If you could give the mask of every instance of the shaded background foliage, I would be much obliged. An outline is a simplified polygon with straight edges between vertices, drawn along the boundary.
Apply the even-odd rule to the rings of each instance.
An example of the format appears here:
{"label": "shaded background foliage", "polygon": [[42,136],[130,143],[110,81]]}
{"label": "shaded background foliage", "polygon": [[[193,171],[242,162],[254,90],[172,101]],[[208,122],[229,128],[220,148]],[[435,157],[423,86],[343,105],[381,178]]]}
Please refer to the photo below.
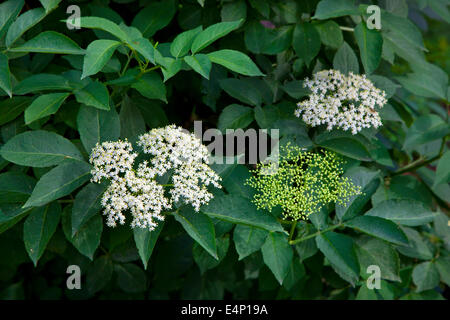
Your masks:
{"label": "shaded background foliage", "polygon": [[[323,0],[282,1],[260,0],[215,1],[211,0],[149,1],[12,1],[0,3],[0,135],[2,145],[0,163],[0,299],[38,298],[43,299],[168,299],[244,299],[444,299],[450,280],[450,236],[448,224],[450,163],[448,147],[449,61],[448,25],[450,18],[447,0],[385,0],[375,1]],[[135,139],[138,134],[172,122],[192,130],[194,120],[202,120],[205,128],[280,128],[282,144],[289,142],[310,149],[323,147],[343,155],[347,160],[346,175],[365,192],[345,206],[329,206],[296,226],[294,243],[288,243],[289,222],[281,222],[275,215],[256,210],[250,200],[254,191],[242,183],[250,176],[247,165],[213,166],[223,178],[224,191],[198,213],[183,207],[169,215],[156,231],[131,230],[128,225],[112,228],[104,227],[98,199],[106,186],[89,183],[87,156],[95,142],[123,138]],[[309,128],[292,114],[297,101],[309,93],[302,88],[302,79],[327,67],[365,74],[388,95],[389,103],[380,111],[384,126],[377,132],[368,129],[354,136],[345,132]],[[231,21],[226,32],[211,31],[204,36],[214,40],[193,56],[194,47],[186,38],[180,54],[173,45],[175,37],[185,31]],[[64,22],[69,4],[80,5],[82,16],[102,17],[120,26],[118,31],[103,21],[96,26],[82,21],[82,30],[68,30]],[[82,269],[82,290],[66,290],[66,268],[74,263]],[[366,29],[367,4],[378,4],[382,9],[380,31]],[[382,276],[381,290],[367,290],[368,265],[380,265]],[[222,64],[213,56],[222,49],[235,50],[251,58],[221,56]],[[30,154],[37,149],[52,156]],[[99,39],[106,40],[89,49],[89,45]],[[70,179],[70,186],[61,191],[61,186]]]}

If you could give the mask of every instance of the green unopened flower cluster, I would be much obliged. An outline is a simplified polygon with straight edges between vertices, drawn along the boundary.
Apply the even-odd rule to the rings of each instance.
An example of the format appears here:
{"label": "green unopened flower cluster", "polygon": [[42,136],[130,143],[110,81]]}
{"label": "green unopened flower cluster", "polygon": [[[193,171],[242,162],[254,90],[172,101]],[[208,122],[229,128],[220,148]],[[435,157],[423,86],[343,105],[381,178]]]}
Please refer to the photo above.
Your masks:
{"label": "green unopened flower cluster", "polygon": [[344,161],[338,154],[324,150],[317,153],[304,151],[300,148],[289,145],[281,148],[279,166],[277,171],[269,175],[265,174],[268,164],[258,164],[253,176],[245,182],[257,191],[252,201],[259,209],[266,209],[270,211],[277,206],[282,207],[285,218],[289,217],[294,220],[305,219],[312,213],[319,211],[321,207],[331,202],[345,204],[351,196],[360,193],[360,187],[356,186],[343,175],[342,165]]}

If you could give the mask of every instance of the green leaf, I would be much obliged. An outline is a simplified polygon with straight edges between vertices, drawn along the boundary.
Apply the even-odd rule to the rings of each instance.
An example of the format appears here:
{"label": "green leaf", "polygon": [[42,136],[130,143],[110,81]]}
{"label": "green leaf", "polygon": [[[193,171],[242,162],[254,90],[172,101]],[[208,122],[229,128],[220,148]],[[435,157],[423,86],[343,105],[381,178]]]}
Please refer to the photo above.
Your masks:
{"label": "green leaf", "polygon": [[41,95],[33,101],[29,107],[25,111],[25,123],[29,124],[34,121],[56,113],[67,98],[71,93],[53,93],[51,94]]}
{"label": "green leaf", "polygon": [[396,79],[399,83],[413,94],[425,97],[447,100],[448,82],[448,75],[444,70],[433,64],[421,61],[411,65],[414,72],[409,74],[405,77],[396,77]]}
{"label": "green leaf", "polygon": [[149,40],[145,38],[138,38],[129,42],[130,46],[143,56],[147,60],[154,64],[155,62],[155,50],[153,46]]}
{"label": "green leaf", "polygon": [[[80,19],[80,25],[82,28],[97,29],[105,31],[113,35],[119,39],[126,42],[130,40],[124,30],[120,28],[117,24],[108,19],[100,17],[89,17],[81,16]],[[98,41],[100,40],[95,40]]]}
{"label": "green leaf", "polygon": [[383,40],[384,54],[387,61],[394,62],[393,60],[396,55],[404,59],[412,64],[420,64],[425,62],[425,56],[422,50],[415,47],[411,45],[408,41],[403,38],[403,36],[396,32],[383,32],[382,34]]}
{"label": "green leaf", "polygon": [[253,110],[252,108],[239,105],[233,104],[224,108],[218,119],[218,129],[224,133],[225,133],[226,129],[232,129],[245,128],[252,122],[254,118],[253,114]]}
{"label": "green leaf", "polygon": [[13,90],[15,95],[23,95],[40,91],[51,90],[72,90],[71,86],[66,78],[60,75],[50,74],[46,74],[36,74],[22,80]]}
{"label": "green leaf", "polygon": [[439,161],[439,162],[437,166],[435,179],[434,184],[435,186],[443,183],[447,183],[450,182],[450,151],[446,151]]}
{"label": "green leaf", "polygon": [[117,274],[117,283],[120,288],[126,292],[133,293],[142,292],[146,290],[147,286],[147,280],[146,275],[142,269],[135,265],[131,263],[125,264],[115,264],[114,269]]}
{"label": "green leaf", "polygon": [[120,126],[121,128],[120,137],[129,139],[130,141],[134,141],[138,135],[142,134],[146,131],[145,122],[143,118],[141,113],[133,101],[126,95],[122,101],[122,103],[119,117],[120,121]]}
{"label": "green leaf", "polygon": [[34,206],[41,206],[69,194],[74,190],[84,184],[90,177],[91,166],[87,162],[69,160],[52,169],[42,176],[36,185],[31,196],[24,205],[24,208]]}
{"label": "green leaf", "polygon": [[390,181],[389,185],[381,184],[377,191],[372,197],[372,205],[377,206],[381,202],[385,200],[392,199],[411,199],[417,201],[423,202],[427,207],[431,207],[431,195],[423,183],[418,181],[415,177],[411,176],[404,175],[400,175],[392,178]]}
{"label": "green leaf", "polygon": [[262,102],[262,97],[261,95],[252,83],[243,79],[228,78],[228,79],[219,80],[219,83],[223,90],[224,90],[231,96],[247,104],[256,106],[260,106]]}
{"label": "green leaf", "polygon": [[301,280],[306,276],[306,272],[304,267],[302,263],[301,263],[299,259],[293,259],[290,264],[289,271],[283,282],[283,286],[288,290],[290,290]]}
{"label": "green leaf", "polygon": [[24,0],[11,0],[1,3],[0,5],[0,39],[7,30],[12,22],[17,16],[20,12],[24,4]]}
{"label": "green leaf", "polygon": [[315,11],[315,15],[311,18],[314,19],[324,20],[326,19],[344,16],[349,15],[358,15],[358,8],[354,5],[354,1],[350,0],[323,0],[319,2]]}
{"label": "green leaf", "polygon": [[418,232],[412,228],[402,227],[403,232],[408,236],[409,245],[398,245],[397,250],[402,254],[408,257],[420,259],[425,260],[429,260],[433,258],[433,254],[430,250],[429,246],[427,244],[422,238]]}
{"label": "green leaf", "polygon": [[381,280],[380,283],[380,289],[370,289],[366,284],[362,284],[359,290],[355,299],[358,300],[394,300],[395,295],[394,288],[391,283]]}
{"label": "green leaf", "polygon": [[149,38],[153,36],[157,31],[163,28],[169,24],[176,12],[176,9],[174,1],[166,1],[154,2],[148,5],[138,13],[132,21],[132,25],[140,30],[145,38]]}
{"label": "green leaf", "polygon": [[217,253],[214,225],[209,217],[205,215],[200,212],[195,212],[191,207],[185,207],[181,210],[173,213],[175,218],[183,227],[188,234],[197,242],[212,256],[216,259],[219,260]]}
{"label": "green leaf", "polygon": [[5,54],[1,53],[0,54],[0,89],[3,89],[11,98],[12,96],[12,91],[11,76],[9,68],[8,59],[8,58]]}
{"label": "green leaf", "polygon": [[164,82],[165,82],[169,79],[175,75],[182,69],[183,65],[183,60],[179,59],[174,59],[169,57],[165,57],[160,60],[157,60],[159,64],[163,65],[163,68],[161,68],[164,78]]}
{"label": "green leaf", "polygon": [[399,273],[400,271],[400,260],[397,252],[392,248],[393,247],[386,242],[366,236],[357,240],[355,248],[360,266],[360,274],[363,279],[369,278],[370,273],[367,273],[367,268],[372,265],[379,265],[381,272],[381,278],[383,279],[400,282],[401,280]]}
{"label": "green leaf", "polygon": [[228,193],[232,194],[236,194],[242,196],[246,198],[251,199],[255,193],[254,189],[248,185],[243,184],[242,182],[251,177],[251,174],[246,166],[239,164],[237,164],[230,170],[225,174],[221,174],[222,178],[222,183],[221,181],[222,186],[226,189]]}
{"label": "green leaf", "polygon": [[450,258],[449,256],[443,257],[445,256],[442,256],[435,260],[435,265],[439,272],[441,281],[445,283],[448,287],[450,284]]}
{"label": "green leaf", "polygon": [[191,48],[192,53],[194,54],[208,46],[218,39],[226,35],[240,26],[243,21],[241,18],[241,20],[229,22],[222,22],[214,24],[202,31],[195,37],[193,42]]}
{"label": "green leaf", "polygon": [[401,17],[383,10],[381,12],[382,30],[389,38],[401,40],[399,44],[407,44],[403,49],[415,49],[424,50],[426,49],[424,45],[422,35],[420,30],[416,24],[409,19],[405,17]]}
{"label": "green leaf", "polygon": [[40,1],[42,5],[45,9],[47,13],[51,11],[56,8],[61,1],[62,0],[38,0]]}
{"label": "green leaf", "polygon": [[117,47],[122,43],[112,40],[107,40],[103,39],[101,40],[95,40],[89,44],[86,50],[86,54],[84,58],[83,65],[83,70],[81,78],[82,79],[88,76],[93,75],[100,71],[106,64],[109,61]]}
{"label": "green leaf", "polygon": [[32,102],[32,98],[28,97],[19,97],[15,96],[9,99],[5,99],[0,102],[0,126],[1,126],[17,118],[28,106]]}
{"label": "green leaf", "polygon": [[434,230],[437,235],[443,239],[447,238],[450,234],[449,233],[450,219],[445,213],[441,212],[437,212],[437,214],[434,218],[433,220]]}
{"label": "green leaf", "polygon": [[135,243],[138,250],[139,255],[144,265],[145,269],[147,269],[148,263],[153,251],[154,247],[159,236],[162,230],[164,225],[164,221],[160,221],[155,229],[151,231],[145,228],[141,228],[137,227],[133,229]]}
{"label": "green leaf", "polygon": [[195,37],[203,30],[201,25],[200,27],[183,32],[176,36],[170,46],[170,53],[171,53],[173,57],[177,58],[185,56],[189,51],[193,42]]}
{"label": "green leaf", "polygon": [[344,42],[338,50],[335,55],[333,61],[333,65],[334,69],[338,70],[345,74],[347,74],[350,72],[357,74],[359,73],[359,65],[358,60],[356,55],[350,46],[345,42]]}
{"label": "green leaf", "polygon": [[101,143],[107,141],[116,141],[120,136],[120,120],[118,115],[114,108],[108,111],[82,105],[79,110],[77,118],[77,127],[80,134],[80,138],[86,151],[90,154],[91,150],[97,143]]}
{"label": "green leaf", "polygon": [[389,220],[377,217],[369,216],[359,216],[352,219],[345,223],[345,225],[352,228],[378,238],[391,242],[395,244],[408,244],[408,240],[405,234],[401,230],[398,225],[393,222]]}
{"label": "green leaf", "polygon": [[316,28],[320,35],[321,41],[324,45],[332,47],[337,49],[341,47],[344,41],[342,32],[338,24],[334,21],[326,21],[314,25]]}
{"label": "green leaf", "polygon": [[212,199],[207,206],[202,206],[201,211],[209,216],[230,222],[265,229],[269,231],[283,231],[282,227],[272,215],[264,211],[258,210],[256,208],[249,200],[239,196],[230,194],[230,195],[217,196]]}
{"label": "green leaf", "polygon": [[26,201],[31,194],[36,182],[33,178],[21,172],[17,171],[11,171],[0,174],[0,203],[11,203],[22,202]]}
{"label": "green leaf", "polygon": [[267,231],[260,229],[243,225],[237,225],[234,230],[233,234],[233,238],[235,245],[236,250],[239,256],[239,260],[240,260],[259,250],[265,242],[268,235]]}
{"label": "green leaf", "polygon": [[215,51],[207,54],[210,59],[213,63],[219,64],[237,73],[249,76],[262,76],[264,75],[254,63],[248,56],[238,51],[226,49],[222,49],[224,50]]}
{"label": "green leaf", "polygon": [[303,81],[301,80],[294,80],[292,81],[286,82],[282,87],[283,90],[290,96],[296,99],[300,99],[306,96],[311,92],[308,88],[304,88],[303,85]]}
{"label": "green leaf", "polygon": [[5,43],[8,48],[24,34],[28,30],[38,23],[45,17],[46,13],[43,8],[32,9],[27,11],[18,17],[11,25],[8,30],[6,37]]}
{"label": "green leaf", "polygon": [[343,176],[346,177],[355,185],[361,187],[361,194],[351,196],[348,201],[345,205],[336,204],[336,214],[338,218],[342,221],[350,219],[362,213],[363,208],[371,198],[371,197],[375,192],[380,183],[380,176],[379,171],[375,171],[368,169],[364,167],[355,167],[348,170]]}
{"label": "green leaf", "polygon": [[444,1],[443,2],[438,0],[429,0],[428,3],[428,4],[434,12],[438,14],[444,20],[448,23],[450,23],[450,12],[448,8],[448,2]]}
{"label": "green leaf", "polygon": [[[149,101],[145,98],[141,98],[142,103],[136,103],[137,107],[141,113],[147,126],[151,128],[157,128],[165,126],[169,124],[169,121],[165,113],[163,106],[160,102],[155,100]],[[138,101],[138,98],[133,99]]]}
{"label": "green leaf", "polygon": [[13,204],[8,203],[4,204],[0,204],[0,234],[12,227],[25,217],[29,212],[33,208],[28,208],[24,209],[21,204]]}
{"label": "green leaf", "polygon": [[279,233],[274,232],[270,232],[268,235],[264,244],[261,248],[262,253],[264,262],[269,268],[272,272],[277,280],[281,285],[283,281],[289,272],[290,267],[293,257],[293,251],[292,247],[288,243],[287,235]]}
{"label": "green leaf", "polygon": [[72,236],[71,215],[72,210],[72,206],[66,206],[63,211],[62,220],[62,225],[64,233],[68,241],[82,254],[92,260],[96,251],[100,244],[100,241],[103,229],[103,223],[102,219],[100,215],[96,215],[86,222],[78,231],[74,236]]}
{"label": "green leaf", "polygon": [[361,60],[365,70],[366,74],[369,74],[376,70],[380,62],[381,58],[382,49],[383,41],[381,34],[375,29],[368,29],[365,23],[361,21],[356,27],[354,31],[355,36],[360,52]]}
{"label": "green leaf", "polygon": [[33,209],[25,221],[23,230],[24,234],[23,237],[26,251],[36,267],[38,261],[44,252],[46,247],[52,236],[55,232],[60,220],[61,212],[61,207],[57,202],[53,202],[48,205]]}
{"label": "green leaf", "polygon": [[316,57],[320,50],[321,43],[320,36],[318,32],[314,26],[310,23],[305,22],[303,23],[298,23],[294,29],[292,45],[295,51],[299,58],[303,59],[308,67],[310,63]]}
{"label": "green leaf", "polygon": [[105,85],[98,81],[93,81],[86,86],[81,89],[77,90],[74,92],[77,102],[103,110],[110,110],[109,99],[109,94],[107,89]]}
{"label": "green leaf", "polygon": [[204,54],[197,54],[190,56],[186,56],[184,57],[184,61],[195,71],[201,75],[205,78],[209,80],[209,76],[211,69],[212,64],[208,56]]}
{"label": "green leaf", "polygon": [[217,253],[218,259],[214,258],[196,242],[194,243],[192,252],[194,260],[197,264],[202,274],[206,271],[215,267],[220,264],[220,263],[225,257],[229,247],[230,240],[228,236],[216,239]]}
{"label": "green leaf", "polygon": [[335,269],[341,275],[346,277],[345,279],[354,285],[358,281],[360,269],[356,255],[355,255],[353,242],[351,238],[347,236],[333,232],[327,232],[316,236],[316,242],[317,246],[320,250],[330,262]]}
{"label": "green leaf", "polygon": [[357,296],[356,294],[355,300],[380,300],[376,292],[376,290],[370,289],[365,285],[363,284],[358,291]]}
{"label": "green leaf", "polygon": [[407,130],[403,148],[407,150],[411,150],[415,148],[420,145],[433,141],[440,139],[449,134],[450,134],[450,125],[444,121],[438,116],[434,114],[429,114],[418,117],[411,126]]}
{"label": "green leaf", "polygon": [[103,255],[95,260],[88,270],[86,276],[86,289],[90,294],[94,294],[104,288],[108,284],[112,277],[113,271],[114,269],[112,261],[109,255]]}
{"label": "green leaf", "polygon": [[370,153],[368,151],[367,146],[370,145],[368,140],[361,136],[353,135],[351,133],[342,131],[334,131],[328,132],[328,131],[320,134],[315,137],[315,142],[322,147],[326,148],[343,155],[351,158],[363,161],[371,161]]}
{"label": "green leaf", "polygon": [[436,213],[433,212],[426,208],[422,202],[411,200],[394,199],[390,200],[387,200],[380,203],[366,213],[366,216],[372,216],[384,218],[406,226],[417,226],[425,224],[432,221]]}
{"label": "green leaf", "polygon": [[385,77],[377,75],[370,75],[368,78],[372,81],[375,86],[376,87],[386,92],[386,99],[388,99],[392,97],[400,86],[389,79]]}
{"label": "green leaf", "polygon": [[150,72],[143,75],[134,83],[130,86],[135,89],[144,96],[149,99],[157,99],[167,103],[166,94],[166,88],[157,72]]}
{"label": "green leaf", "polygon": [[245,20],[247,13],[247,6],[245,1],[243,0],[240,0],[229,3],[224,3],[221,10],[221,17],[222,21],[233,21],[241,19]]}
{"label": "green leaf", "polygon": [[291,45],[294,26],[282,26],[278,28],[270,29],[265,27],[258,21],[253,21],[248,24],[245,30],[244,38],[247,49],[253,53],[274,55],[284,51]]}
{"label": "green leaf", "polygon": [[426,290],[433,289],[439,285],[440,276],[434,262],[429,261],[427,262],[423,262],[415,266],[413,270],[412,277],[414,283],[417,287],[416,292],[421,292]]}
{"label": "green leaf", "polygon": [[103,194],[106,190],[107,184],[89,183],[80,190],[75,197],[72,209],[71,222],[72,231],[72,236],[74,236],[86,222],[99,212],[102,207],[101,205],[101,201]]}
{"label": "green leaf", "polygon": [[55,133],[46,131],[38,130],[34,131],[28,131],[17,135],[10,139],[2,148],[0,152],[2,157],[9,161],[23,166],[42,167],[49,167],[60,163],[65,159],[71,159],[82,160],[83,158],[77,148],[67,139]]}
{"label": "green leaf", "polygon": [[45,31],[37,35],[37,36],[18,47],[10,48],[9,51],[14,52],[23,52],[27,53],[31,52],[42,53],[69,54],[82,55],[86,52],[78,46],[74,41],[62,34],[52,31]]}

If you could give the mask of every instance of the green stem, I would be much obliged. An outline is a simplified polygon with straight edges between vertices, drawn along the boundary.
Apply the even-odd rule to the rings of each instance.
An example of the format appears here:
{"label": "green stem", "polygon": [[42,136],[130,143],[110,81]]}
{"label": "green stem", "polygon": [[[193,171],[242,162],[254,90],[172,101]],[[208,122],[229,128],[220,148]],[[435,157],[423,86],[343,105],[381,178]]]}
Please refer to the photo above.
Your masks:
{"label": "green stem", "polygon": [[291,241],[293,237],[296,227],[297,223],[297,221],[294,221],[291,226],[290,232],[288,240]]}
{"label": "green stem", "polygon": [[417,160],[405,166],[392,174],[391,176],[394,176],[402,174],[408,172],[414,171],[435,161],[441,158],[444,152],[445,143],[447,136],[443,137],[442,141],[438,155],[435,156],[427,160],[420,158]]}
{"label": "green stem", "polygon": [[342,26],[339,26],[340,29],[344,31],[354,32],[354,28]]}
{"label": "green stem", "polygon": [[294,222],[292,221],[290,221],[277,218],[277,221],[282,224],[290,225]]}
{"label": "green stem", "polygon": [[128,53],[128,57],[125,65],[121,73],[120,72],[120,76],[123,76],[128,68],[130,62],[132,58],[133,54],[134,51],[131,51],[129,55]]}
{"label": "green stem", "polygon": [[152,71],[156,69],[161,68],[161,66],[159,65],[155,65],[157,66],[154,66],[148,69],[144,70],[141,71],[136,77],[136,79],[140,79],[144,74]]}
{"label": "green stem", "polygon": [[335,229],[343,225],[341,222],[340,224],[334,225],[328,228],[321,230],[317,232],[301,238],[293,240],[290,240],[289,243],[290,245],[294,245],[304,241],[308,240],[317,236],[321,234]]}

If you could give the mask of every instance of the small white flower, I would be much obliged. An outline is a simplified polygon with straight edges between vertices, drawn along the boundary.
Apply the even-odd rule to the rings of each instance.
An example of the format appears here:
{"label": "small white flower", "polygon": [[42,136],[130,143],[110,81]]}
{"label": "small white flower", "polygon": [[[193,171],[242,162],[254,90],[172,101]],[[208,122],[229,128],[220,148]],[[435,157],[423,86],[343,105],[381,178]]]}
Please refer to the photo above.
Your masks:
{"label": "small white flower", "polygon": [[92,176],[91,182],[99,182],[104,178],[115,180],[117,180],[120,175],[132,169],[133,164],[137,154],[132,152],[131,142],[118,140],[114,142],[105,142],[101,144],[97,144],[92,150],[90,157],[90,163],[93,164],[94,168],[91,172]]}
{"label": "small white flower", "polygon": [[328,131],[336,127],[345,130],[351,130],[352,134],[356,134],[364,128],[374,127],[377,128],[382,125],[380,116],[374,107],[382,108],[387,102],[385,92],[375,87],[372,82],[363,75],[356,75],[351,72],[346,76],[336,70],[323,70],[313,75],[313,79],[305,78],[303,86],[310,89],[312,92],[307,100],[298,103],[295,115],[298,117],[302,116],[303,121],[312,126],[317,126],[326,123]]}
{"label": "small white flower", "polygon": [[[103,178],[112,181],[103,195],[101,204],[104,208],[104,213],[107,217],[107,225],[113,227],[125,223],[125,212],[130,212],[133,218],[131,228],[138,227],[153,230],[157,225],[157,221],[164,220],[163,212],[173,208],[173,204],[180,201],[193,206],[196,211],[200,211],[200,206],[209,202],[214,196],[208,191],[207,186],[212,185],[221,189],[220,178],[208,165],[208,150],[194,134],[184,132],[181,128],[171,125],[164,128],[154,129],[147,133],[140,136],[138,143],[145,153],[150,155],[150,159],[143,161],[133,168],[137,153],[133,152],[132,145],[127,141],[106,142],[96,145],[91,154],[90,161],[93,166],[91,181],[99,183]],[[171,174],[172,187],[166,196],[164,186],[157,183],[156,178],[165,174],[170,170]]]}

